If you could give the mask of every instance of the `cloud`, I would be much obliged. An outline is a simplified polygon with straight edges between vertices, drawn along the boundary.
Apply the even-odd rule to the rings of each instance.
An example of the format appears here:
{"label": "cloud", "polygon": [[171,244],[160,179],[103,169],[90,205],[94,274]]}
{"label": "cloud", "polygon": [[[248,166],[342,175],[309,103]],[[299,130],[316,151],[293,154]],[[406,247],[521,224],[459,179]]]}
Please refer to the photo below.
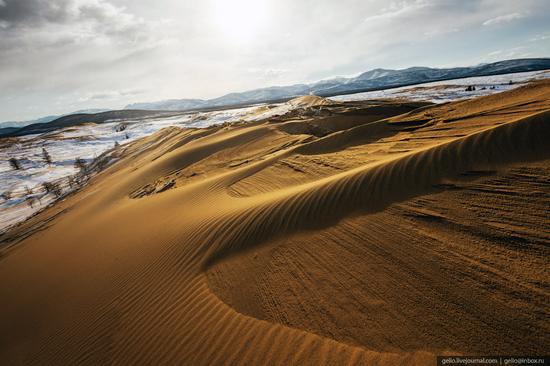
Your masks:
{"label": "cloud", "polygon": [[431,38],[440,36],[452,33],[456,33],[460,31],[460,29],[456,28],[443,27],[441,28],[434,28],[424,32],[423,35],[428,38]]}
{"label": "cloud", "polygon": [[537,35],[529,40],[531,42],[537,42],[544,41],[550,39],[550,34],[546,35]]}
{"label": "cloud", "polygon": [[484,22],[483,23],[484,26],[490,26],[499,24],[503,23],[507,23],[515,20],[525,18],[527,14],[521,13],[519,13],[515,12],[517,13],[512,13],[504,15],[502,15],[489,19]]}
{"label": "cloud", "polygon": [[268,68],[254,67],[247,70],[249,73],[259,77],[261,79],[268,81],[274,81],[280,78],[285,74],[289,72],[291,70],[280,68]]}
{"label": "cloud", "polygon": [[504,51],[502,50],[496,50],[491,52],[487,55],[490,57],[498,56],[499,55],[503,54]]}
{"label": "cloud", "polygon": [[68,6],[70,2],[66,0],[54,2],[55,1],[50,2],[41,0],[4,0],[4,5],[0,9],[0,20],[4,21],[13,26],[24,25],[30,25],[45,21],[61,21],[64,17],[68,16]]}
{"label": "cloud", "polygon": [[373,22],[388,21],[393,19],[410,15],[412,13],[430,6],[431,5],[428,1],[424,0],[414,0],[412,1],[403,1],[398,3],[392,2],[386,7],[382,8],[379,14],[371,15],[364,19],[365,23]]}
{"label": "cloud", "polygon": [[[454,66],[476,64],[486,57],[505,58],[509,50],[520,45],[526,46],[526,50],[515,50],[516,54],[531,53],[535,56],[546,56],[550,51],[545,39],[529,42],[535,36],[549,34],[550,29],[544,16],[550,11],[550,2],[546,0],[324,0],[261,0],[269,9],[269,15],[255,33],[249,34],[246,42],[230,41],[229,35],[220,32],[213,14],[224,0],[185,1],[170,0],[0,0],[0,119],[25,119],[89,108],[119,108],[136,100],[125,90],[142,90],[139,99],[152,100],[179,98],[211,98],[230,92],[267,86],[312,82],[338,75],[354,75],[372,68],[400,68],[414,65],[437,66]],[[485,22],[496,24],[518,16],[528,17],[521,28],[507,29],[513,22],[495,26],[481,26]],[[228,15],[227,23],[243,21],[235,18]],[[255,15],[251,6],[244,16],[251,17]],[[496,49],[503,50],[501,54],[486,55]]]}
{"label": "cloud", "polygon": [[484,60],[490,62],[506,59],[519,58],[526,58],[532,56],[532,52],[528,48],[524,46],[519,46],[508,49],[502,50],[503,49],[493,51],[487,54]]}
{"label": "cloud", "polygon": [[98,93],[89,93],[77,99],[80,102],[96,101],[111,100],[116,100],[122,97],[135,96],[143,93],[143,90],[135,89],[130,90],[123,90],[119,91],[117,90],[97,92]]}
{"label": "cloud", "polygon": [[4,3],[0,8],[0,32],[4,32],[4,38],[9,36],[23,40],[39,32],[48,33],[51,40],[48,44],[54,43],[64,36],[69,36],[76,41],[81,41],[94,39],[98,40],[115,39],[133,42],[143,39],[149,26],[143,19],[126,12],[123,7],[118,7],[105,0],[0,0]]}

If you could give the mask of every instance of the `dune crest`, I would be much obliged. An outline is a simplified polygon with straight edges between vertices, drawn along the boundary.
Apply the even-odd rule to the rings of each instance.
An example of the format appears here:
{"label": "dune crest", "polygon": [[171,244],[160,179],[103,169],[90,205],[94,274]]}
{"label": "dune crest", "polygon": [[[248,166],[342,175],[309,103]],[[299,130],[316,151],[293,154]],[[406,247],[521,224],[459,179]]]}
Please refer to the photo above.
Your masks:
{"label": "dune crest", "polygon": [[85,188],[4,235],[0,263],[0,295],[4,311],[0,317],[0,357],[8,364],[238,364],[423,365],[432,362],[436,354],[497,352],[542,353],[550,335],[548,264],[548,218],[544,216],[550,165],[550,82],[542,81],[495,96],[435,106],[403,102],[326,103],[324,99],[308,95],[289,102],[303,107],[322,106],[323,113],[303,113],[199,130],[165,129],[129,145],[119,161],[93,179]]}
{"label": "dune crest", "polygon": [[288,104],[304,107],[323,106],[334,104],[334,102],[328,99],[324,98],[314,95],[305,95],[307,96],[303,96],[295,98],[289,101]]}

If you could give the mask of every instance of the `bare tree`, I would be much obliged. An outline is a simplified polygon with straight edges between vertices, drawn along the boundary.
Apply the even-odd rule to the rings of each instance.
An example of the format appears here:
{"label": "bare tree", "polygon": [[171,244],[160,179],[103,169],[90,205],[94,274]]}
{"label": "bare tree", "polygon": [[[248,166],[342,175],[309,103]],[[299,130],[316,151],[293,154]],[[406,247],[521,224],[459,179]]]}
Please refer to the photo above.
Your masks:
{"label": "bare tree", "polygon": [[58,198],[62,195],[62,191],[60,186],[58,183],[54,182],[45,182],[44,181],[43,186],[47,194],[51,193],[52,194],[57,198]]}
{"label": "bare tree", "polygon": [[36,200],[33,196],[29,196],[25,197],[25,200],[29,207],[34,208],[34,204]]}
{"label": "bare tree", "polygon": [[72,175],[68,177],[68,184],[71,189],[75,189],[78,185],[78,184],[74,176]]}
{"label": "bare tree", "polygon": [[11,199],[12,195],[11,191],[6,191],[1,194],[0,195],[1,198],[5,200],[3,201],[9,201]]}
{"label": "bare tree", "polygon": [[10,158],[9,161],[10,166],[15,170],[21,170],[22,168],[20,162],[15,158]]}
{"label": "bare tree", "polygon": [[53,164],[52,163],[52,159],[51,156],[48,151],[44,148],[42,148],[42,155],[44,162],[45,162],[49,165]]}
{"label": "bare tree", "polygon": [[121,123],[116,126],[115,127],[115,132],[121,132],[127,129],[127,124],[125,123]]}
{"label": "bare tree", "polygon": [[32,189],[31,189],[27,186],[25,186],[25,200],[28,205],[32,208],[34,207],[34,204],[36,200],[34,196],[33,195]]}
{"label": "bare tree", "polygon": [[74,163],[74,167],[82,172],[86,170],[87,165],[85,160],[79,157],[77,158],[76,158]]}

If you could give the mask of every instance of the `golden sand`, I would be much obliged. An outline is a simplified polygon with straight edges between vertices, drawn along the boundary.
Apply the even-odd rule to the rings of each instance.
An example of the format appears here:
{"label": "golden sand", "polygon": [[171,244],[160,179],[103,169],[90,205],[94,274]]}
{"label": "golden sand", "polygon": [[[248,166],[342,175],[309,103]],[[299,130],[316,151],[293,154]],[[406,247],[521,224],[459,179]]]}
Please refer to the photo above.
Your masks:
{"label": "golden sand", "polygon": [[235,124],[198,130],[167,128],[127,146],[120,161],[94,177],[88,186],[5,234],[0,260],[0,359],[4,365],[86,365],[109,364],[264,365],[431,364],[437,354],[543,354],[550,343],[550,239],[548,209],[550,205],[550,82],[544,81],[503,93],[473,100],[434,106],[402,102],[327,103],[311,96],[297,101],[307,112],[248,124]]}

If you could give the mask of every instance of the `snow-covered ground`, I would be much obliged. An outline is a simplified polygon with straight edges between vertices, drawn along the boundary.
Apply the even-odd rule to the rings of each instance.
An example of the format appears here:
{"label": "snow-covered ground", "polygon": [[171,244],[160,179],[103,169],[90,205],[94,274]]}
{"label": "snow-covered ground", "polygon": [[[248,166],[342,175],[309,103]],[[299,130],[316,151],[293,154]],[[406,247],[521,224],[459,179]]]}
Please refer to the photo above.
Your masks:
{"label": "snow-covered ground", "polygon": [[[501,92],[521,86],[525,82],[539,79],[550,78],[550,71],[539,71],[469,78],[441,81],[383,90],[353,94],[330,97],[330,99],[337,101],[356,101],[374,99],[393,99],[424,100],[436,103],[441,103],[477,97]],[[467,86],[475,86],[476,91],[466,91]]]}
{"label": "snow-covered ground", "polygon": [[[67,191],[68,187],[68,178],[79,171],[74,166],[75,158],[82,158],[88,163],[101,154],[115,147],[115,141],[122,145],[151,134],[156,131],[169,126],[200,128],[242,119],[257,107],[235,109],[201,113],[183,114],[173,117],[120,120],[101,124],[87,124],[68,128],[39,135],[30,135],[17,138],[15,143],[0,140],[0,195],[8,194],[4,197],[0,197],[0,232],[30,216],[52,202],[54,198],[52,194],[46,194],[42,183],[56,181]],[[21,170],[14,170],[9,163],[9,158],[15,158],[21,166]],[[44,161],[42,153],[44,147],[54,162],[50,165]],[[35,199],[31,208],[27,199],[30,192]]]}
{"label": "snow-covered ground", "polygon": [[[54,198],[52,194],[47,194],[41,184],[54,181],[59,182],[68,191],[68,178],[78,172],[73,163],[78,156],[88,162],[101,154],[113,148],[116,142],[122,145],[151,134],[163,128],[171,126],[202,128],[227,122],[242,121],[255,121],[286,113],[296,108],[303,108],[303,105],[288,102],[269,106],[265,105],[209,112],[183,113],[170,117],[153,117],[138,119],[119,120],[101,124],[87,124],[38,135],[25,136],[12,140],[0,139],[0,195],[6,194],[4,198],[0,197],[0,232],[25,219],[52,202]],[[377,91],[332,97],[336,101],[348,101],[387,98],[391,99],[400,98],[415,100],[427,100],[438,103],[475,97],[504,91],[517,87],[530,80],[550,77],[550,72],[545,71],[451,80]],[[54,162],[50,165],[44,162],[42,154],[42,147],[47,150]],[[15,171],[9,163],[10,158],[16,158],[23,168]],[[35,198],[32,208],[28,203],[29,195]],[[465,91],[467,86],[476,86],[476,91]]]}

